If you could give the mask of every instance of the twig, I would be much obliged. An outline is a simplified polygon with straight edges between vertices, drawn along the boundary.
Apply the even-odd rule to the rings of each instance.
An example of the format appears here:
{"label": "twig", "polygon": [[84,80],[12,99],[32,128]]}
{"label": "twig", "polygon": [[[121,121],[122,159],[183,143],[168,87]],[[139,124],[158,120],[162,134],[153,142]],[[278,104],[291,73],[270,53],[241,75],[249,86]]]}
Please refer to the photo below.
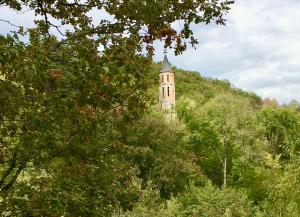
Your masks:
{"label": "twig", "polygon": [[65,34],[59,29],[61,26],[60,24],[59,26],[54,24],[49,21],[48,20],[48,24],[53,27],[57,29],[56,30],[63,36],[66,36],[66,34]]}
{"label": "twig", "polygon": [[16,27],[17,28],[22,28],[22,26],[19,26],[10,22],[11,21],[5,20],[0,18],[1,23],[2,22],[5,22],[12,26]]}

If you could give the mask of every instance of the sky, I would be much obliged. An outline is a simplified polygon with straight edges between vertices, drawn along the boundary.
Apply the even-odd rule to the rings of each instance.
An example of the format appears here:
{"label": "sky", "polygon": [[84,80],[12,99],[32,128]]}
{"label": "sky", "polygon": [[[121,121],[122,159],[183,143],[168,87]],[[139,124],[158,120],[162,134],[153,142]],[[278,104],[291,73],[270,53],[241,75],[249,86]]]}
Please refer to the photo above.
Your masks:
{"label": "sky", "polygon": [[[281,103],[288,102],[293,99],[300,100],[300,0],[236,0],[236,2],[227,16],[227,21],[226,26],[218,26],[214,24],[193,26],[194,33],[199,42],[196,50],[190,48],[180,56],[176,56],[169,50],[168,57],[171,63],[178,68],[189,70],[198,71],[202,75],[206,77],[229,80],[235,87],[254,92],[264,98],[275,98]],[[34,15],[29,11],[21,16],[11,12],[6,8],[0,7],[0,19],[4,19],[9,20],[13,23],[19,25],[32,26],[31,20]],[[163,57],[163,51],[162,47],[158,45],[156,49],[155,61],[161,61]],[[5,34],[12,28],[7,24],[0,21],[0,34]]]}
{"label": "sky", "polygon": [[[195,37],[199,39],[199,44],[196,50],[191,49],[180,56],[174,56],[170,51],[168,54],[169,59],[172,64],[179,68],[201,72],[202,76],[229,80],[235,87],[255,92],[264,98],[268,97],[275,98],[281,103],[288,102],[293,99],[300,100],[300,0],[237,0],[227,17],[227,22],[225,27],[212,24],[208,26],[194,26]],[[162,51],[158,50],[155,60],[158,61],[162,59]]]}

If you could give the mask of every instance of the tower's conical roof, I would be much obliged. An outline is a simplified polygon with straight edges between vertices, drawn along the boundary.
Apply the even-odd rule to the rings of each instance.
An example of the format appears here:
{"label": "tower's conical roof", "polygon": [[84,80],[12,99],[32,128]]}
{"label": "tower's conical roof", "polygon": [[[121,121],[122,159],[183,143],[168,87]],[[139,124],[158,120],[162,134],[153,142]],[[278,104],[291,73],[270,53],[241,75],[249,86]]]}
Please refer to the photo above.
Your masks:
{"label": "tower's conical roof", "polygon": [[168,59],[166,55],[165,54],[164,59],[162,65],[162,67],[160,71],[163,72],[168,72],[172,71],[172,66]]}

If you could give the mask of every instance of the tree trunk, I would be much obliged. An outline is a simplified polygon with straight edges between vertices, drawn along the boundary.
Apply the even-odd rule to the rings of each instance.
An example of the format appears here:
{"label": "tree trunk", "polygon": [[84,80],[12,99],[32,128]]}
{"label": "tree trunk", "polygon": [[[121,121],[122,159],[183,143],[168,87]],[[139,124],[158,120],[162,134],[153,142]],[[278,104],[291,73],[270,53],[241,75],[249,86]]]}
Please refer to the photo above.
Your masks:
{"label": "tree trunk", "polygon": [[223,143],[224,147],[224,152],[223,167],[223,187],[226,188],[227,184],[227,145],[224,141]]}

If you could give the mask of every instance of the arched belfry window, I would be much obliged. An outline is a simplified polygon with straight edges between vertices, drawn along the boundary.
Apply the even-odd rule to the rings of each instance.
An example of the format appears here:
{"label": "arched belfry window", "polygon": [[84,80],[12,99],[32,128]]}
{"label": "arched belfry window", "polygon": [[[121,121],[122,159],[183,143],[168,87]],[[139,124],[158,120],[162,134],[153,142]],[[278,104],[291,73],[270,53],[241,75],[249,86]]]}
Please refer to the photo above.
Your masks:
{"label": "arched belfry window", "polygon": [[169,98],[170,95],[170,87],[167,87],[167,94]]}
{"label": "arched belfry window", "polygon": [[169,82],[169,75],[167,75],[167,82]]}
{"label": "arched belfry window", "polygon": [[166,97],[165,96],[165,91],[163,86],[162,88],[162,98]]}

